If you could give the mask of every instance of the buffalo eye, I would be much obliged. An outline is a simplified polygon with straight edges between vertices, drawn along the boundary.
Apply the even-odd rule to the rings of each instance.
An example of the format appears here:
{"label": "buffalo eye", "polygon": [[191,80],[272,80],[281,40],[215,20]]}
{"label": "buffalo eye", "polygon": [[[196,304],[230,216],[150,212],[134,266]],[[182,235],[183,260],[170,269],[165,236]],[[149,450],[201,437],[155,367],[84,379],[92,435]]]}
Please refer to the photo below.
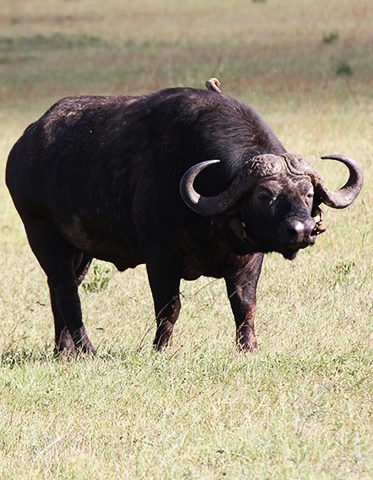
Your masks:
{"label": "buffalo eye", "polygon": [[274,200],[274,196],[272,192],[266,189],[261,189],[257,196],[258,200],[264,203],[269,203]]}
{"label": "buffalo eye", "polygon": [[311,192],[308,192],[306,196],[307,202],[307,203],[311,204],[313,201],[314,195],[313,191],[309,191]]}

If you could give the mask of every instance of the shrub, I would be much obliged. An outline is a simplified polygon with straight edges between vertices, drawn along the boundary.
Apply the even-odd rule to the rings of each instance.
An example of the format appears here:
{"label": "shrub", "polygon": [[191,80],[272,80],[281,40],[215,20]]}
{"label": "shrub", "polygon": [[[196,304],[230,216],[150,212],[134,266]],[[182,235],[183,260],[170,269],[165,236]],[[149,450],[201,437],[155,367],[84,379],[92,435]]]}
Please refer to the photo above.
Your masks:
{"label": "shrub", "polygon": [[325,44],[330,44],[339,39],[339,34],[337,31],[333,31],[325,34],[324,35],[322,41]]}
{"label": "shrub", "polygon": [[350,76],[353,74],[353,70],[349,63],[348,62],[343,60],[338,64],[337,69],[336,71],[337,75],[343,75]]}
{"label": "shrub", "polygon": [[95,293],[100,292],[106,289],[113,275],[113,268],[107,265],[94,262],[92,272],[87,279],[83,282],[82,287],[86,292]]}

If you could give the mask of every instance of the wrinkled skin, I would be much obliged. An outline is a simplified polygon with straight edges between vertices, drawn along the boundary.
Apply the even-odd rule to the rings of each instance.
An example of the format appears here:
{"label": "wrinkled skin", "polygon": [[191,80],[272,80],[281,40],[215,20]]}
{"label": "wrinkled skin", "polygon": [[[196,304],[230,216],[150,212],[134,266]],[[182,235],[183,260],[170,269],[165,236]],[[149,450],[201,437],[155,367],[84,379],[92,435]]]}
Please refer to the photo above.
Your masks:
{"label": "wrinkled skin", "polygon": [[[181,307],[179,291],[181,279],[192,280],[202,275],[224,278],[236,325],[237,344],[242,351],[253,351],[257,345],[254,327],[257,285],[263,260],[263,252],[277,251],[292,259],[298,250],[314,243],[314,212],[321,198],[312,199],[312,176],[282,171],[275,176],[253,178],[250,170],[259,154],[279,156],[286,154],[284,147],[265,123],[252,108],[218,92],[176,87],[140,97],[82,97],[62,99],[26,130],[10,152],[6,174],[7,185],[24,225],[29,243],[47,278],[54,320],[56,353],[82,351],[95,353],[83,323],[78,288],[93,258],[111,262],[121,271],[145,263],[153,297],[157,326],[154,344],[157,349],[163,348],[169,341]],[[198,175],[195,186],[206,197],[219,195],[249,168],[238,199],[217,214],[195,213],[195,207],[178,193],[180,180],[194,166],[213,158],[220,159],[220,165],[210,167]],[[268,164],[265,157],[260,159],[259,171]],[[246,191],[245,182],[254,184],[250,191]]]}
{"label": "wrinkled skin", "polygon": [[242,243],[252,244],[253,251],[259,246],[263,253],[274,251],[282,253],[285,258],[293,259],[299,249],[315,244],[316,236],[314,232],[315,222],[312,217],[313,203],[313,185],[307,177],[298,177],[287,174],[270,179],[265,179],[258,183],[249,197],[242,200],[239,206],[240,229],[237,230],[237,236]]}

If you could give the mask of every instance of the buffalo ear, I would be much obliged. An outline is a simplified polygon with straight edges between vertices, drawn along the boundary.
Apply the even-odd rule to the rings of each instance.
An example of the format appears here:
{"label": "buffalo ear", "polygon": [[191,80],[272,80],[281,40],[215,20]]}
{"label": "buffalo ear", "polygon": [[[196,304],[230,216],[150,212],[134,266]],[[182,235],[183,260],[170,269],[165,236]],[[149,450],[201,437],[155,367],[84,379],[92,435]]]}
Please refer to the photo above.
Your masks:
{"label": "buffalo ear", "polygon": [[311,214],[312,217],[316,217],[315,216],[319,211],[321,211],[320,206],[323,202],[323,200],[321,196],[315,190],[314,194],[313,203]]}
{"label": "buffalo ear", "polygon": [[243,242],[247,239],[247,235],[243,224],[241,220],[236,216],[234,216],[230,221],[230,226],[235,235],[238,237],[241,242]]}

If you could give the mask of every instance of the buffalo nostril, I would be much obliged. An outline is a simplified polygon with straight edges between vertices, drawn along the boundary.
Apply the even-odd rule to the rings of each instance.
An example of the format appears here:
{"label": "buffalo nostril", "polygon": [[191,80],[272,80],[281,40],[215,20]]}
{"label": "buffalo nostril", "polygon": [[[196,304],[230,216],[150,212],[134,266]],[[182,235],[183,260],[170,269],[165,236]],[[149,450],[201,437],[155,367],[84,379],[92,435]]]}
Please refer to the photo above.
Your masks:
{"label": "buffalo nostril", "polygon": [[293,221],[287,225],[287,231],[290,238],[295,239],[300,237],[303,235],[305,228],[304,224],[302,222],[295,220],[297,221]]}
{"label": "buffalo nostril", "polygon": [[308,220],[305,225],[305,230],[307,234],[307,235],[311,235],[313,230],[314,230],[316,223],[314,219],[310,220]]}

